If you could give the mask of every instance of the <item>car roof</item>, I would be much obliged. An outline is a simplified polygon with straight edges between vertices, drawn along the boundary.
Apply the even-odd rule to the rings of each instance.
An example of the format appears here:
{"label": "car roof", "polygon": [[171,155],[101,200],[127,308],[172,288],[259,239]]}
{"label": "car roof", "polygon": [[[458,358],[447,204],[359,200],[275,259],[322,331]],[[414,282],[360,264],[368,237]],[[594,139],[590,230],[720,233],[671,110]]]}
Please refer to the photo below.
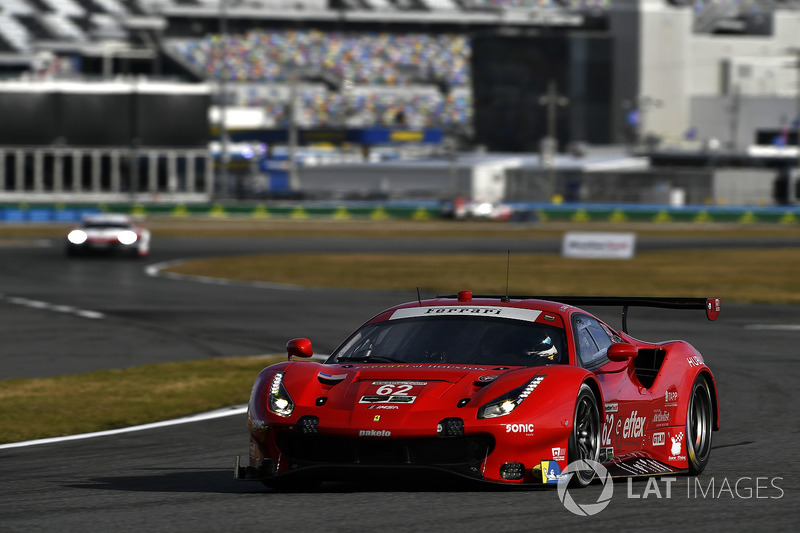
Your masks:
{"label": "car roof", "polygon": [[401,304],[389,308],[375,316],[370,322],[374,322],[387,320],[399,310],[417,307],[436,307],[443,306],[466,307],[484,307],[507,308],[535,310],[564,317],[570,309],[577,309],[570,305],[554,301],[532,298],[509,298],[502,296],[478,296],[473,298],[468,291],[460,291],[457,295],[439,296],[431,299],[414,301]]}
{"label": "car roof", "polygon": [[106,223],[111,224],[132,224],[132,219],[128,215],[120,214],[98,214],[96,215],[86,215],[83,219],[84,223],[102,224]]}

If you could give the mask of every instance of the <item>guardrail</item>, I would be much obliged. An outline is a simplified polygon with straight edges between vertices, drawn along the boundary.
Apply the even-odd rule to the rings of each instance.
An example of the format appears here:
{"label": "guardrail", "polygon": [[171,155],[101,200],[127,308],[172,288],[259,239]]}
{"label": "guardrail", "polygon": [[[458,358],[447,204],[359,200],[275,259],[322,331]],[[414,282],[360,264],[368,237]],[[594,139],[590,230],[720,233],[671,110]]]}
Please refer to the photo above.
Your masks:
{"label": "guardrail", "polygon": [[[186,204],[177,203],[137,204],[0,204],[0,223],[76,223],[85,215],[103,213],[119,213],[145,217],[194,218],[224,219],[228,218],[281,219],[381,220],[398,219],[423,221],[442,218],[441,204],[434,201],[416,202],[363,202],[317,203],[313,202],[241,204],[230,203]],[[551,221],[584,223],[589,222],[608,222],[612,223],[641,222],[662,224],[677,223],[712,223],[719,222],[744,224],[771,223],[788,225],[800,223],[800,206],[687,206],[675,207],[659,205],[553,204],[530,203],[514,204],[510,222],[531,223]]]}

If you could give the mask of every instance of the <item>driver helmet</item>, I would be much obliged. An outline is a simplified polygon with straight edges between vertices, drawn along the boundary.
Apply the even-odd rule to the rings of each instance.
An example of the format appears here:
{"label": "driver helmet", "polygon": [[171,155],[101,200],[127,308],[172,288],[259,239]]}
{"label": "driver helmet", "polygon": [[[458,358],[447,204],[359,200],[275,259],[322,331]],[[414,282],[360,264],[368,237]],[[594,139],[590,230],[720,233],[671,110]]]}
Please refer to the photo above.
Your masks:
{"label": "driver helmet", "polygon": [[558,355],[558,351],[551,338],[549,335],[545,335],[542,339],[535,343],[530,348],[525,351],[526,355],[537,357],[543,357],[552,360]]}

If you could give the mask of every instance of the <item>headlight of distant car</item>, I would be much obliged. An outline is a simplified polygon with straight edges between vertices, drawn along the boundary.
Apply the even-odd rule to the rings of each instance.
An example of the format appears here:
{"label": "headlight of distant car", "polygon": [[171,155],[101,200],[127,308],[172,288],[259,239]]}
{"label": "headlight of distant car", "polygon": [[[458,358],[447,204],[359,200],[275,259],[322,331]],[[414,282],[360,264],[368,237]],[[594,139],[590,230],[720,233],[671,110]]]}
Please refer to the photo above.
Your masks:
{"label": "headlight of distant car", "polygon": [[77,245],[82,244],[86,241],[88,237],[87,233],[82,230],[78,229],[74,229],[68,234],[67,238],[70,243]]}
{"label": "headlight of distant car", "polygon": [[130,245],[136,242],[138,238],[137,234],[133,231],[129,230],[125,230],[120,232],[117,236],[119,242],[124,245]]}
{"label": "headlight of distant car", "polygon": [[284,372],[277,372],[273,377],[270,386],[269,397],[268,402],[270,411],[280,416],[287,417],[291,415],[294,407],[294,403],[282,383]]}
{"label": "headlight of distant car", "polygon": [[483,419],[504,416],[510,413],[542,382],[545,377],[544,375],[537,375],[527,383],[493,400],[482,407],[479,411],[478,418]]}

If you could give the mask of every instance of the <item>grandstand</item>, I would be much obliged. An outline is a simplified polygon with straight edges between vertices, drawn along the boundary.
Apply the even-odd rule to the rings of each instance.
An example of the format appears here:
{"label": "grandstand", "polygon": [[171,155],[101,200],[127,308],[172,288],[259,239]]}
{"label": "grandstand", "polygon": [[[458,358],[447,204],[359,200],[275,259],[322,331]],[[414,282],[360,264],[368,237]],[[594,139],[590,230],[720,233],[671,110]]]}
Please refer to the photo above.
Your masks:
{"label": "grandstand", "polygon": [[[558,114],[560,149],[572,141],[613,143],[650,137],[676,144],[691,130],[698,145],[714,139],[733,149],[751,144],[755,130],[793,123],[798,70],[785,67],[800,32],[800,0],[394,0],[3,0],[0,4],[0,76],[36,80],[91,80],[133,75],[208,86],[211,90],[211,121],[236,130],[238,118],[251,130],[283,130],[284,137],[271,137],[285,143],[290,129],[339,129],[441,130],[467,147],[479,141],[494,150],[535,150],[545,132],[545,109],[538,104],[550,78],[556,78],[571,104]],[[512,38],[536,47],[541,58],[549,37],[573,47],[575,35],[605,37],[601,64],[578,71],[570,63],[557,69],[554,60],[538,63],[523,73],[529,85],[516,88],[519,66],[506,62],[507,77],[500,69],[475,69],[476,44],[483,37]],[[525,142],[487,143],[486,128],[519,131]],[[604,88],[593,93],[595,109],[580,107],[594,83]],[[478,111],[503,116],[501,121],[477,121]],[[305,135],[300,139],[348,139],[348,135]],[[738,95],[739,117],[729,117],[733,95]],[[517,128],[523,110],[534,129]],[[578,45],[564,60],[582,55]],[[392,139],[422,139],[426,136],[397,136]]]}

